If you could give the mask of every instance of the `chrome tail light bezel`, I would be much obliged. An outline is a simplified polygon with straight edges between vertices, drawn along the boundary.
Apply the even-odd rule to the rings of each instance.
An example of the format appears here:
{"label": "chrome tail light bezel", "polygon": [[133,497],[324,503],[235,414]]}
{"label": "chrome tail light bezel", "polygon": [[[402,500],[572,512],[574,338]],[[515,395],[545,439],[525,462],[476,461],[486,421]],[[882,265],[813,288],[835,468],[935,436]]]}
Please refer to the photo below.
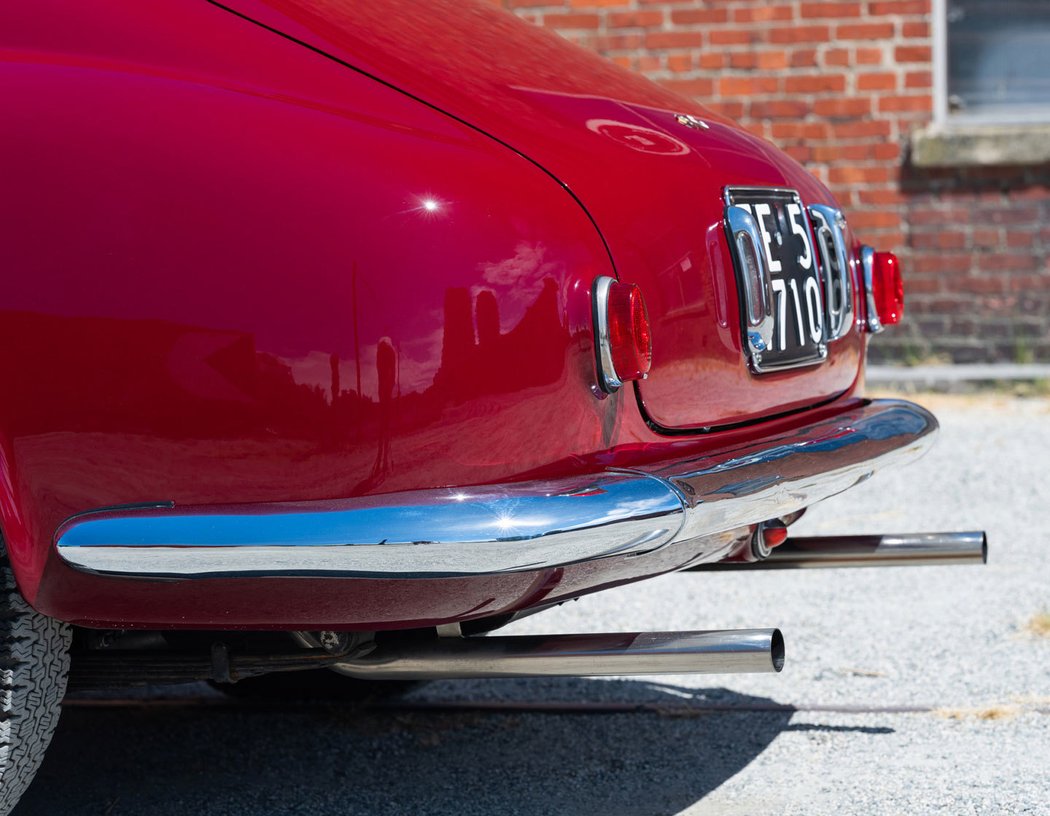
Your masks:
{"label": "chrome tail light bezel", "polygon": [[825,342],[832,342],[847,336],[854,323],[854,296],[850,260],[846,242],[846,220],[841,210],[824,205],[816,204],[808,207],[817,248],[824,287],[825,329]]}
{"label": "chrome tail light bezel", "polygon": [[869,332],[875,334],[883,332],[884,327],[879,316],[875,297],[874,284],[874,263],[875,251],[872,247],[865,245],[860,248],[860,256],[865,294],[866,314],[866,327]]}

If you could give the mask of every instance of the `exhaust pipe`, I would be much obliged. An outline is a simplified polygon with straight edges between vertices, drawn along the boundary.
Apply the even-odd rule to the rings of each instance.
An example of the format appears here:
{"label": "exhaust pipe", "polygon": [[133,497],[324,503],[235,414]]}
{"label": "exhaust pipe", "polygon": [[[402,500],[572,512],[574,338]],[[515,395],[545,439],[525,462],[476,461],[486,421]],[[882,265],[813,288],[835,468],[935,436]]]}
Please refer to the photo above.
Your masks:
{"label": "exhaust pipe", "polygon": [[442,637],[426,640],[380,643],[376,650],[364,657],[335,663],[332,668],[340,673],[363,679],[399,679],[492,678],[544,676],[585,676],[780,672],[784,662],[784,639],[778,628],[717,631],[617,633],[476,637]]}
{"label": "exhaust pipe", "polygon": [[767,557],[757,561],[724,561],[694,566],[685,571],[705,571],[773,569],[978,564],[987,563],[987,537],[983,531],[970,532],[932,533],[860,536],[799,537],[790,539],[770,551]]}

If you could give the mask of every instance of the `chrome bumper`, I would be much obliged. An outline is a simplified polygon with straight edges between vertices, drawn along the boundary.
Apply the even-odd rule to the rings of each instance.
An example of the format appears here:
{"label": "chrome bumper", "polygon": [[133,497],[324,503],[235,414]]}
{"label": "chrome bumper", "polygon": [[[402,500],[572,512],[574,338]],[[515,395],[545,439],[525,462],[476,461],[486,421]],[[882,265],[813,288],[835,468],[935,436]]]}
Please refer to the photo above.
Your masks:
{"label": "chrome bumper", "polygon": [[722,534],[797,511],[865,480],[878,469],[916,459],[931,446],[938,423],[928,411],[904,401],[876,401],[778,436],[732,450],[639,470],[619,470],[563,480],[407,492],[340,501],[228,506],[120,508],[72,517],[57,531],[58,556],[75,568],[94,573],[154,578],[305,576],[413,578],[482,575],[539,570],[612,556],[645,553],[679,542]]}

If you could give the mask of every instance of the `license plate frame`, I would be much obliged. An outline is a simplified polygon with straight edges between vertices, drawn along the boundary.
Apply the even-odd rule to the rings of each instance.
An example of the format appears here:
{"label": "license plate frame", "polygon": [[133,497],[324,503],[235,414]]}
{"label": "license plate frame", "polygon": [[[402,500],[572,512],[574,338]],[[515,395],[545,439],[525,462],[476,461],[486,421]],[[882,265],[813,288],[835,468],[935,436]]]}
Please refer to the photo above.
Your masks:
{"label": "license plate frame", "polygon": [[828,358],[825,324],[825,291],[809,212],[797,190],[772,187],[725,187],[726,230],[737,276],[737,288],[740,298],[744,350],[754,373],[761,374],[820,364]]}

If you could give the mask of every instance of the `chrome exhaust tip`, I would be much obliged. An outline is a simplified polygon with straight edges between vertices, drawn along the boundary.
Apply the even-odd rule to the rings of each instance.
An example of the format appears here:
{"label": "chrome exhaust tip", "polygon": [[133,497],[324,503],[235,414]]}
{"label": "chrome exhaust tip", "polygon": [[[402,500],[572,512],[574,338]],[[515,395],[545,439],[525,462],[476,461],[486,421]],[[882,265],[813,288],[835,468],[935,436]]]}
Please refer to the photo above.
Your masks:
{"label": "chrome exhaust tip", "polygon": [[986,533],[982,531],[964,532],[899,534],[859,536],[793,537],[770,551],[767,557],[757,561],[724,561],[694,566],[685,571],[719,571],[737,569],[792,569],[850,567],[949,565],[987,564],[988,546]]}
{"label": "chrome exhaust tip", "polygon": [[423,640],[387,641],[365,656],[336,663],[331,668],[349,676],[368,679],[448,679],[550,676],[610,676],[667,674],[779,673],[785,661],[784,637],[779,629],[749,629],[718,631],[651,632],[478,637],[440,637]]}

